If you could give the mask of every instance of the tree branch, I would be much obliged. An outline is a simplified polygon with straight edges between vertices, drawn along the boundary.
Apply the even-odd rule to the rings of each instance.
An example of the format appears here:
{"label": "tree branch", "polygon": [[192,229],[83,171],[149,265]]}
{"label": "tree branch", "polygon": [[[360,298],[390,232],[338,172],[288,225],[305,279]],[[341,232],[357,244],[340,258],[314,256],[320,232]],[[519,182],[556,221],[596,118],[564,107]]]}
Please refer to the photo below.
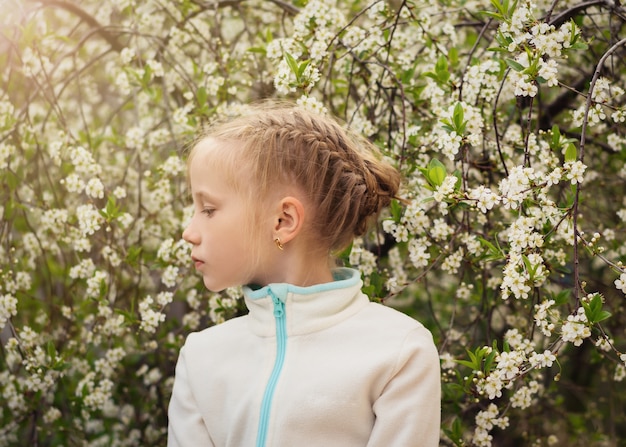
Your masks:
{"label": "tree branch", "polygon": [[[584,150],[586,133],[588,122],[588,116],[591,106],[594,88],[604,64],[608,57],[614,53],[617,49],[626,44],[626,37],[612,46],[601,58],[596,66],[589,88],[586,101],[585,110],[582,126],[579,150],[580,151],[579,160],[583,163],[585,154]],[[576,300],[576,304],[579,305],[581,289],[580,290],[579,278],[578,235],[578,211],[579,199],[581,187],[580,183],[577,183],[572,215],[573,217],[574,243],[574,292]]]}
{"label": "tree branch", "polygon": [[75,15],[92,28],[116,51],[119,52],[126,46],[120,43],[116,36],[107,31],[105,27],[103,26],[92,16],[73,2],[64,0],[27,0],[32,3],[40,3],[44,7],[55,7],[62,9]]}
{"label": "tree branch", "polygon": [[[215,9],[221,8],[229,6],[238,6],[246,0],[220,0],[218,1],[194,1],[194,3],[204,9],[210,8]],[[273,3],[278,6],[284,11],[293,16],[297,15],[300,11],[300,9],[282,0],[267,0],[271,3]]]}
{"label": "tree branch", "polygon": [[591,7],[596,6],[606,6],[610,7],[609,3],[605,0],[592,0],[576,5],[564,11],[552,19],[549,24],[558,27],[576,15],[585,10]]}

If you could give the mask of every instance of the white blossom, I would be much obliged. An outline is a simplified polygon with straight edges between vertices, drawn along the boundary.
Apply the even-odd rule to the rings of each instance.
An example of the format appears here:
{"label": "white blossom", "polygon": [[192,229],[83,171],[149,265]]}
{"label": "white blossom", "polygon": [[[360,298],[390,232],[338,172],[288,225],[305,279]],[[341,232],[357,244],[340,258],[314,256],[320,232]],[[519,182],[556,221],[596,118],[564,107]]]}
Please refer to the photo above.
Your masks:
{"label": "white blossom", "polygon": [[144,331],[148,333],[155,333],[158,327],[165,319],[165,314],[152,308],[154,301],[151,296],[148,296],[139,303],[139,310],[141,318],[141,323],[140,328]]}
{"label": "white blossom", "polygon": [[85,187],[85,192],[89,197],[102,199],[104,196],[104,186],[99,178],[91,178],[87,183]]}
{"label": "white blossom", "polygon": [[8,168],[10,162],[14,157],[16,150],[15,146],[8,144],[4,142],[0,142],[0,169],[4,170]]}
{"label": "white blossom", "polygon": [[621,273],[619,278],[614,281],[615,287],[623,293],[626,294],[626,273]]}
{"label": "white blossom", "polygon": [[455,186],[458,180],[456,176],[449,175],[444,178],[443,182],[435,189],[433,197],[437,202],[442,202],[447,199],[449,195],[453,193],[455,189]]}
{"label": "white blossom", "polygon": [[481,185],[476,188],[470,190],[468,197],[475,202],[476,207],[483,213],[485,213],[493,208],[500,201],[499,197],[495,194],[488,188],[483,185]]}
{"label": "white blossom", "polygon": [[17,306],[18,302],[16,297],[9,294],[0,295],[0,330],[4,328],[8,320],[12,317],[17,315]]}
{"label": "white blossom", "polygon": [[534,352],[529,358],[529,362],[532,366],[536,368],[551,367],[556,360],[556,356],[549,350],[546,350],[542,353],[538,353]]}
{"label": "white blossom", "polygon": [[76,210],[76,215],[81,233],[85,236],[93,234],[100,229],[104,219],[96,208],[90,204],[85,205],[80,205]]}
{"label": "white blossom", "polygon": [[567,179],[571,181],[571,184],[583,183],[583,176],[587,167],[580,161],[576,161],[574,162],[567,162],[563,165],[566,171],[566,175]]}
{"label": "white blossom", "polygon": [[572,342],[576,346],[580,346],[585,338],[591,337],[591,331],[587,324],[587,318],[584,311],[584,308],[580,307],[574,315],[569,315],[566,322],[562,325],[561,332],[563,341]]}

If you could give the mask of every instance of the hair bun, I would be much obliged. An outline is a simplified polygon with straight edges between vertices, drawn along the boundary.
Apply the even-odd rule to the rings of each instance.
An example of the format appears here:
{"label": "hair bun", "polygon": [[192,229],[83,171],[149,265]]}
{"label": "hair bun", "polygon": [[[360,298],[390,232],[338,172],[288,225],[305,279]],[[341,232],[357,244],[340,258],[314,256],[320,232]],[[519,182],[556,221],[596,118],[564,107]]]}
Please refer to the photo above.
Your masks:
{"label": "hair bun", "polygon": [[381,163],[378,159],[373,162],[364,156],[363,165],[364,191],[360,203],[361,207],[359,211],[359,221],[355,231],[355,235],[360,235],[365,232],[371,219],[379,214],[383,208],[387,207],[396,195],[398,191],[400,183],[400,175],[395,169],[385,163]]}
{"label": "hair bun", "polygon": [[240,157],[234,164],[248,163],[254,178],[255,189],[251,193],[259,203],[277,185],[296,185],[311,199],[312,218],[309,222],[312,239],[319,245],[335,251],[344,249],[355,236],[362,235],[367,229],[368,225],[396,195],[400,184],[400,173],[383,160],[376,146],[362,136],[352,133],[331,117],[315,113],[296,106],[266,104],[251,108],[249,113],[213,127],[207,136],[230,141],[238,141],[233,157]]}

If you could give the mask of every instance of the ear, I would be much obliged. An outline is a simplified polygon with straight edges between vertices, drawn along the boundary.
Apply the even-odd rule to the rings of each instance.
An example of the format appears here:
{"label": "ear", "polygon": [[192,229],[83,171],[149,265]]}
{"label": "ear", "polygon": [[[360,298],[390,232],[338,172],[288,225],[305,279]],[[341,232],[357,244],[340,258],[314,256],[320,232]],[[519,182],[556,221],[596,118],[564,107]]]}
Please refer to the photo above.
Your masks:
{"label": "ear", "polygon": [[274,237],[278,237],[283,245],[294,239],[302,229],[305,217],[305,210],[301,201],[292,196],[282,198],[279,203],[278,212],[275,216],[273,224]]}

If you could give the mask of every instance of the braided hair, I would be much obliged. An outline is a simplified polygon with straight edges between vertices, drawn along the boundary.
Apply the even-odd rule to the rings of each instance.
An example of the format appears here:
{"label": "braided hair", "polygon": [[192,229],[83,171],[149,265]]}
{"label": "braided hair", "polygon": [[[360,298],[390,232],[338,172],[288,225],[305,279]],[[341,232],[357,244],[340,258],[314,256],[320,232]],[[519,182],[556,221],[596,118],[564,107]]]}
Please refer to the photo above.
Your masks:
{"label": "braided hair", "polygon": [[383,161],[377,148],[367,140],[347,130],[331,117],[315,113],[293,105],[264,104],[252,107],[248,113],[226,121],[218,121],[203,136],[232,143],[228,146],[235,149],[231,166],[249,166],[252,171],[255,197],[264,197],[278,185],[297,185],[313,206],[310,224],[317,240],[332,251],[338,251],[348,246],[354,237],[364,234],[370,221],[396,196],[400,183],[400,175],[393,167]]}

